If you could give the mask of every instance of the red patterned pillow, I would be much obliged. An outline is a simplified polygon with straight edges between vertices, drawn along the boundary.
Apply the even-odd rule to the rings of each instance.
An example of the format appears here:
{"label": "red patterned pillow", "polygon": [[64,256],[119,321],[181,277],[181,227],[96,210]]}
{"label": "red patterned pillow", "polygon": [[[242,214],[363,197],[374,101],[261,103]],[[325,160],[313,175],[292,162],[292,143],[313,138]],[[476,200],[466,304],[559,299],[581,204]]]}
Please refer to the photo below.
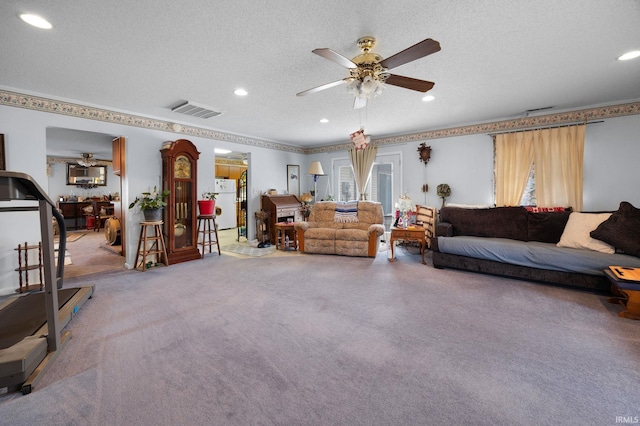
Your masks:
{"label": "red patterned pillow", "polygon": [[558,212],[571,211],[571,208],[559,207],[545,207],[529,206],[525,206],[526,209],[530,212],[536,213],[543,212]]}

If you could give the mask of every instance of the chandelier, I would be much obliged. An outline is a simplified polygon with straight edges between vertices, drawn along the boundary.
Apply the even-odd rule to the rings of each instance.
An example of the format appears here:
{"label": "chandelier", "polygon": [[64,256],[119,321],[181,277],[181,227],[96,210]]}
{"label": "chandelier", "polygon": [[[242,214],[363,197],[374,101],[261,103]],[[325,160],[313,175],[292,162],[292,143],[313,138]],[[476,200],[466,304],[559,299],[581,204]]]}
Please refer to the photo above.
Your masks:
{"label": "chandelier", "polygon": [[93,159],[93,154],[91,153],[83,153],[81,154],[82,158],[78,160],[77,161],[77,162],[80,166],[87,167],[95,166],[97,164],[96,160]]}

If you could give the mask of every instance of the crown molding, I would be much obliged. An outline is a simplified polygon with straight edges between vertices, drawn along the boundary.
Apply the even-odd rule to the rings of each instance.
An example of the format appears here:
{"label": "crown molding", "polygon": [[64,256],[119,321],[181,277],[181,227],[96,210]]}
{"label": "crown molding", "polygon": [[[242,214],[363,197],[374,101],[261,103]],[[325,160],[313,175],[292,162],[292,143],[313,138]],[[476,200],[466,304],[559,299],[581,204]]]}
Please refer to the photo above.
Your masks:
{"label": "crown molding", "polygon": [[[587,124],[592,121],[640,114],[640,102],[628,103],[597,107],[586,109],[513,119],[442,129],[370,140],[371,144],[377,147],[436,139],[477,134],[491,134],[509,132],[534,128],[555,126],[582,123]],[[307,154],[328,153],[347,150],[353,146],[353,142],[346,142],[342,144],[307,149]]]}
{"label": "crown molding", "polygon": [[303,148],[270,141],[236,135],[187,125],[174,126],[174,122],[149,118],[131,114],[125,113],[63,101],[55,100],[37,96],[18,93],[0,89],[0,105],[28,109],[38,111],[106,122],[174,133],[240,144],[301,154],[305,153]]}
{"label": "crown molding", "polygon": [[[186,125],[174,126],[173,122],[155,119],[62,101],[8,91],[0,89],[0,105],[22,108],[43,112],[66,115],[76,117],[193,136],[245,145],[308,155],[322,153],[329,153],[348,150],[352,147],[352,142],[311,148],[302,148],[289,145]],[[596,120],[640,114],[640,102],[634,102],[535,116],[483,123],[388,137],[370,140],[373,146],[384,146],[444,138],[477,134],[488,134],[567,124],[584,123]]]}

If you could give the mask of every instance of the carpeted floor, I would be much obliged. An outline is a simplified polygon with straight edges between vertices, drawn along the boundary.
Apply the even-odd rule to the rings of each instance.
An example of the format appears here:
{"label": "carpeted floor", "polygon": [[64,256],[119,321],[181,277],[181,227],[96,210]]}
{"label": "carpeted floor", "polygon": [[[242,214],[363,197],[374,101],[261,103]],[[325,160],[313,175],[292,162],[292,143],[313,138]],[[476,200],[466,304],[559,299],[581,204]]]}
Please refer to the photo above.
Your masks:
{"label": "carpeted floor", "polygon": [[614,425],[618,416],[640,416],[640,323],[618,317],[621,306],[608,304],[604,296],[544,285],[422,265],[420,254],[399,249],[392,264],[382,252],[375,259],[298,254],[252,258],[213,256],[144,272],[128,271],[67,280],[67,285],[93,283],[97,290],[70,323],[73,336],[33,393],[27,396],[12,394],[0,398],[0,415],[4,424],[176,425],[181,424],[244,425]]}

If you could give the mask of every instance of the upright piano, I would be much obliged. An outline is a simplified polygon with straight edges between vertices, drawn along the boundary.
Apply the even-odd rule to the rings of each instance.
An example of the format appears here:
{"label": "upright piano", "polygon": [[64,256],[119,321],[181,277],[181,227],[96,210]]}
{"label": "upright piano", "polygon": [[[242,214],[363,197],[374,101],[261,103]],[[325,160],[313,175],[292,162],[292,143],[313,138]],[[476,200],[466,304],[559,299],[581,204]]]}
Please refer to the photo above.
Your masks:
{"label": "upright piano", "polygon": [[275,223],[279,222],[296,221],[303,221],[303,204],[295,195],[271,195],[263,194],[261,200],[262,210],[269,213],[269,231],[272,245],[276,243],[275,227]]}

